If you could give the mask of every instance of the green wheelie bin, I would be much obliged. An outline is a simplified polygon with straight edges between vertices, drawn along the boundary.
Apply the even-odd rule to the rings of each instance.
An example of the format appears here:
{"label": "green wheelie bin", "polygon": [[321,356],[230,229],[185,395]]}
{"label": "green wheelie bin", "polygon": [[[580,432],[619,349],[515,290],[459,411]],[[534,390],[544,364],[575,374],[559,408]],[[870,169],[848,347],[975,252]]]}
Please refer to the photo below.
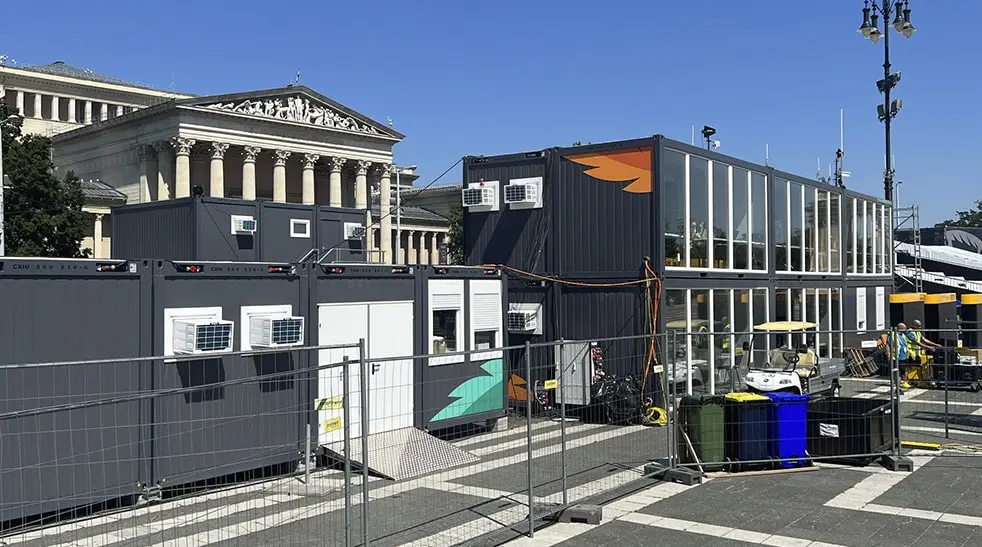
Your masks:
{"label": "green wheelie bin", "polygon": [[708,395],[684,396],[679,403],[679,429],[686,435],[680,435],[678,442],[681,464],[692,464],[697,463],[692,456],[693,450],[704,471],[708,472],[721,470],[725,464],[724,441],[724,400],[721,396]]}

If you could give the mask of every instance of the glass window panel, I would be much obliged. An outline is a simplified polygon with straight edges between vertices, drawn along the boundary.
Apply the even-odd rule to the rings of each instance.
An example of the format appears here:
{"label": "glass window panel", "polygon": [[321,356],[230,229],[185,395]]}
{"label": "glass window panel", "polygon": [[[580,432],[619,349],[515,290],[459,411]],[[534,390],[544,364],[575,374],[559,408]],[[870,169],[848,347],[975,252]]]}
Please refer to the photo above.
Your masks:
{"label": "glass window panel", "polygon": [[748,189],[748,171],[734,166],[732,172],[733,246],[733,268],[740,270],[750,269],[750,232],[751,224]]}
{"label": "glass window panel", "polygon": [[743,361],[742,357],[743,353],[742,347],[745,342],[750,343],[750,337],[749,333],[752,331],[751,316],[751,290],[734,290],[734,315],[732,323],[732,330],[735,334],[734,353],[737,366]]}
{"label": "glass window panel", "polygon": [[892,208],[883,206],[883,224],[884,228],[883,232],[884,236],[882,240],[883,245],[884,265],[883,272],[887,274],[891,273],[894,258],[893,251],[893,225]]}
{"label": "glass window panel", "polygon": [[890,239],[890,226],[888,218],[888,208],[880,204],[878,218],[879,222],[877,231],[878,237],[878,244],[879,258],[877,262],[879,273],[889,273],[890,269],[890,265],[887,261],[891,258],[887,249],[887,244]]}
{"label": "glass window panel", "polygon": [[875,205],[870,202],[864,202],[866,213],[865,220],[866,231],[863,245],[865,260],[865,267],[863,271],[866,273],[874,273],[875,258],[873,253],[874,245],[874,231]]}
{"label": "glass window panel", "polygon": [[[752,326],[768,322],[769,318],[769,309],[768,290],[764,288],[759,288],[752,291],[752,319],[750,326],[747,330],[752,332]],[[771,347],[768,340],[765,338],[760,341],[755,342],[755,346],[753,349],[754,354],[751,361],[756,365],[761,365],[766,364],[766,360],[767,350]],[[765,341],[769,343],[761,343]]]}
{"label": "glass window panel", "polygon": [[803,271],[803,231],[804,227],[802,193],[802,184],[791,182],[790,189],[789,221],[791,230],[790,241],[790,271],[799,272]]}
{"label": "glass window panel", "polygon": [[[710,329],[710,299],[708,290],[692,290],[690,300],[691,304],[690,317],[691,343],[691,359],[689,363],[703,372],[704,376],[699,389],[708,383],[708,364],[711,357],[712,349],[711,337],[708,333]],[[695,378],[693,384],[693,391],[697,388]]]}
{"label": "glass window panel", "polygon": [[[777,271],[787,271],[789,268],[789,246],[787,230],[788,228],[787,186],[786,188],[787,181],[775,178],[771,193],[773,206],[774,216],[773,222],[774,228],[773,238],[775,242],[776,258],[776,262],[775,267]],[[756,204],[754,204],[754,210],[756,210]]]}
{"label": "glass window panel", "polygon": [[690,199],[689,203],[690,211],[689,215],[690,229],[690,266],[694,268],[708,268],[708,249],[710,222],[709,215],[709,195],[708,160],[694,156],[690,156],[689,162],[689,185]]}
{"label": "glass window panel", "polygon": [[767,176],[760,173],[752,173],[751,192],[752,224],[751,238],[752,244],[752,270],[767,270]]}
{"label": "glass window panel", "polygon": [[661,184],[664,202],[665,266],[684,266],[685,252],[685,155],[678,151],[666,149],[662,161],[662,179]]}
{"label": "glass window panel", "polygon": [[[804,313],[805,321],[818,324],[818,312],[817,289],[804,289]],[[818,344],[816,329],[810,329],[806,337],[806,342],[808,346],[817,350]]]}
{"label": "glass window panel", "polygon": [[[730,377],[727,370],[731,365],[733,337],[729,335],[715,335],[713,339],[713,351],[711,355],[715,371],[715,393],[730,391],[729,386]],[[712,331],[717,333],[732,332],[732,318],[730,317],[731,293],[730,289],[714,289],[713,294],[713,326]]]}
{"label": "glass window panel", "polygon": [[830,196],[829,192],[819,190],[816,204],[817,220],[817,256],[818,264],[817,271],[822,272],[830,272],[830,258],[829,254],[830,238],[830,223],[829,219],[830,203]]}
{"label": "glass window panel", "polygon": [[841,290],[834,287],[831,291],[831,328],[833,332],[832,345],[832,357],[837,358],[841,358],[843,354],[843,334],[841,333],[842,325]]}
{"label": "glass window panel", "polygon": [[685,370],[683,362],[686,356],[686,334],[688,330],[687,321],[687,306],[688,292],[684,290],[666,290],[664,307],[658,311],[664,317],[666,328],[666,346],[663,350],[668,363],[678,367],[678,378],[685,378],[681,375]]}
{"label": "glass window panel", "polygon": [[818,329],[820,333],[819,356],[825,358],[832,358],[832,348],[833,338],[831,332],[830,301],[829,303],[830,289],[818,289],[818,307],[819,325]]}
{"label": "glass window panel", "polygon": [[816,244],[817,238],[817,224],[818,218],[816,206],[816,190],[808,186],[803,186],[804,196],[804,215],[805,223],[804,234],[805,256],[805,271],[810,272],[818,272],[818,265]]}
{"label": "glass window panel", "polygon": [[860,211],[857,206],[857,199],[849,196],[846,200],[846,218],[848,234],[846,239],[847,249],[848,273],[858,273],[859,255],[856,248],[861,241],[861,229],[860,231],[861,218]]}
{"label": "glass window panel", "polygon": [[[774,321],[786,321],[790,320],[789,314],[791,294],[791,289],[775,289],[775,308]],[[776,333],[770,336],[769,348],[774,348],[781,347],[787,343],[786,334]]]}
{"label": "glass window panel", "polygon": [[730,268],[731,261],[729,254],[729,236],[730,232],[729,225],[730,194],[729,187],[729,166],[723,163],[713,162],[713,183],[712,193],[713,217],[712,227],[713,247],[713,260],[715,268],[726,269]]}
{"label": "glass window panel", "polygon": [[841,213],[840,209],[841,199],[841,195],[833,193],[830,198],[831,208],[831,223],[830,227],[831,235],[831,244],[830,248],[831,260],[831,272],[836,273],[841,273],[841,257],[840,253],[842,232],[841,227]]}

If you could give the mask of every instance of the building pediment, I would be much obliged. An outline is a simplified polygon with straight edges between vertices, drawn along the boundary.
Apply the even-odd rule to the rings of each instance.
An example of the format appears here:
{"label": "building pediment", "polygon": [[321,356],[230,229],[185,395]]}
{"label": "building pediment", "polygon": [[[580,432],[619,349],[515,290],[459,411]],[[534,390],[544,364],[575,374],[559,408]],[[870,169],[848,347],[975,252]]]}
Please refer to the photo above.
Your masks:
{"label": "building pediment", "polygon": [[305,124],[332,130],[399,140],[403,138],[402,134],[305,87],[297,86],[273,90],[217,96],[203,97],[179,101],[179,105],[195,107],[247,116]]}

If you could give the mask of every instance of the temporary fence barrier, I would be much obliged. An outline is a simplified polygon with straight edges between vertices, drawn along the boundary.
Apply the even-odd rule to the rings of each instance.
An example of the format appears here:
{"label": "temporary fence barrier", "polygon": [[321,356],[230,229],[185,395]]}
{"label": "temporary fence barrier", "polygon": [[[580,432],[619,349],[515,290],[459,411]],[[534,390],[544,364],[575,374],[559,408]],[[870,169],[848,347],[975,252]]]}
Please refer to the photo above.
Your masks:
{"label": "temporary fence barrier", "polygon": [[[913,414],[921,394],[902,388],[901,364],[891,358],[887,376],[852,376],[848,348],[807,350],[810,337],[782,342],[767,332],[763,348],[728,345],[727,381],[692,385],[693,373],[713,374],[720,355],[697,356],[672,350],[695,347],[686,336],[753,337],[755,333],[674,332],[659,335],[482,347],[468,352],[444,351],[443,344],[421,355],[370,355],[365,345],[318,346],[220,354],[0,366],[6,396],[0,404],[0,505],[4,520],[0,540],[9,544],[208,544],[225,542],[292,545],[316,540],[328,544],[454,545],[471,540],[535,536],[538,529],[586,503],[606,503],[659,479],[683,480],[707,474],[766,469],[794,470],[825,461],[864,465],[877,458],[893,468],[905,468],[901,444],[918,437]],[[154,386],[154,367],[181,367],[191,362],[180,386]],[[255,397],[295,392],[288,405],[256,406]],[[402,375],[397,367],[447,367],[444,374]],[[424,382],[454,383],[460,382],[441,399]],[[236,365],[255,358],[271,363],[250,369]],[[845,331],[821,331],[819,340],[839,338]],[[238,439],[228,451],[213,439]],[[155,470],[176,468],[184,472],[165,476]],[[274,432],[293,422],[307,426]],[[59,385],[59,393],[44,392],[47,385]],[[762,387],[769,382],[779,383],[778,391]],[[87,379],[105,376],[99,387]],[[636,370],[631,377],[610,372]],[[523,383],[522,377],[548,380]],[[884,332],[888,341],[899,332]]]}

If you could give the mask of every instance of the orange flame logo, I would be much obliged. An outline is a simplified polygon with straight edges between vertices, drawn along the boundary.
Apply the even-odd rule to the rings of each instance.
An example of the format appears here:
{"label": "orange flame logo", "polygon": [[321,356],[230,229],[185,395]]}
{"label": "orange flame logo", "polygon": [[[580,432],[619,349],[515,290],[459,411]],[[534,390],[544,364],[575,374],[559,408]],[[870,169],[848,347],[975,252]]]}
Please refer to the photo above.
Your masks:
{"label": "orange flame logo", "polygon": [[578,164],[589,167],[584,173],[590,176],[602,181],[628,183],[622,190],[631,193],[652,193],[652,175],[651,171],[652,153],[651,148],[635,149],[566,155],[566,159]]}

